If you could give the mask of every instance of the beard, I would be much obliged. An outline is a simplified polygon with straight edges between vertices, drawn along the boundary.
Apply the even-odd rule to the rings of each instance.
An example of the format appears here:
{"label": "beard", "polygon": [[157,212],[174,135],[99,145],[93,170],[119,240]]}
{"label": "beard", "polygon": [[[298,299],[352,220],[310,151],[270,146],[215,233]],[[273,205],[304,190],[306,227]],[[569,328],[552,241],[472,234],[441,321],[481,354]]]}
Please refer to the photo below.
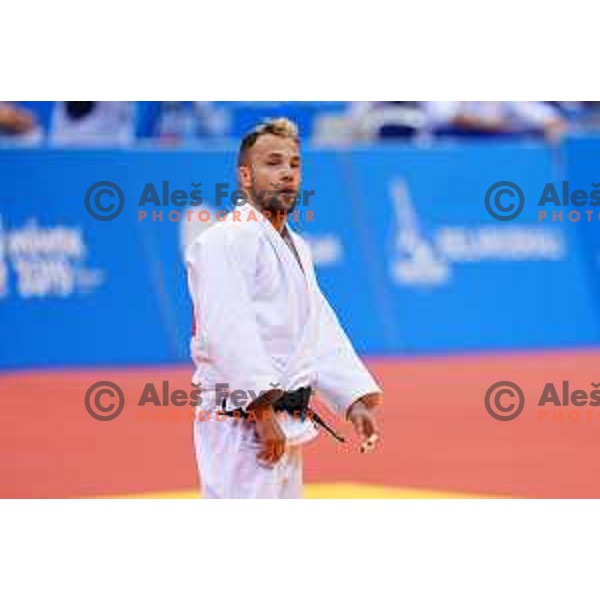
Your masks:
{"label": "beard", "polygon": [[275,189],[265,190],[258,190],[253,186],[251,193],[254,204],[263,211],[268,211],[272,213],[283,213],[287,215],[294,210],[297,205],[301,195],[297,191],[291,192],[279,191]]}
{"label": "beard", "polygon": [[293,211],[297,204],[298,200],[298,193],[288,193],[280,192],[272,195],[272,198],[267,197],[267,209],[273,212],[281,212],[288,214]]}

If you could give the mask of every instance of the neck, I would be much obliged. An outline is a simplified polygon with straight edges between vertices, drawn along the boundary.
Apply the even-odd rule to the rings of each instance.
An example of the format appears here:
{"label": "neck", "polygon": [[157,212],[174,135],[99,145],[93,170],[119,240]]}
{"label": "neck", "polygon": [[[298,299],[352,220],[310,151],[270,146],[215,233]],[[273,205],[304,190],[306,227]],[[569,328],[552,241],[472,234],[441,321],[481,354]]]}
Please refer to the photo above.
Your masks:
{"label": "neck", "polygon": [[270,216],[269,220],[273,227],[282,235],[287,221],[287,213],[278,210],[275,214]]}

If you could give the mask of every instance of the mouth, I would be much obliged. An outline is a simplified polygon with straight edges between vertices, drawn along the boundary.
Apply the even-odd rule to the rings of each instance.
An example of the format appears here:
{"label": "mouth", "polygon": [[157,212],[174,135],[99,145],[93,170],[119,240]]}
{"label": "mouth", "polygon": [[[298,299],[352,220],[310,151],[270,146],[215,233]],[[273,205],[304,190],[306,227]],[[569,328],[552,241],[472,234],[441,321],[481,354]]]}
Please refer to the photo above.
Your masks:
{"label": "mouth", "polygon": [[284,195],[295,195],[298,193],[297,192],[296,188],[290,187],[284,187],[279,190],[280,193]]}
{"label": "mouth", "polygon": [[297,188],[293,186],[287,185],[289,186],[278,186],[272,185],[276,194],[291,195],[296,195],[298,192]]}

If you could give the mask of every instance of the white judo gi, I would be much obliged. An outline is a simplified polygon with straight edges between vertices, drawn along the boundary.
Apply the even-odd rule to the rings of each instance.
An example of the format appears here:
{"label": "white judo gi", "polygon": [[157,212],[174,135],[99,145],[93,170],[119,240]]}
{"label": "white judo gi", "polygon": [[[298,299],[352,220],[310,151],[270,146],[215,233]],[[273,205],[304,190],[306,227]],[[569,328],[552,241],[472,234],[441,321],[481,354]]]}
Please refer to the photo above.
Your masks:
{"label": "white judo gi", "polygon": [[[356,354],[329,304],[319,289],[307,244],[287,227],[287,232],[296,250],[297,258],[282,236],[261,213],[249,204],[237,209],[237,222],[232,212],[227,218],[199,235],[187,248],[188,283],[194,307],[195,331],[191,341],[191,352],[195,367],[193,383],[202,387],[202,409],[209,410],[211,418],[194,421],[194,438],[203,496],[207,498],[299,498],[302,494],[302,445],[317,436],[317,430],[310,420],[279,419],[287,440],[283,458],[271,468],[259,465],[256,457],[259,447],[252,423],[216,415],[221,407],[215,405],[215,387],[227,383],[229,391],[251,391],[257,396],[277,386],[289,392],[308,385],[317,389],[325,402],[343,418],[348,407],[361,396],[381,390]],[[225,408],[232,410],[240,407],[228,396]],[[253,399],[248,394],[246,404]]]}

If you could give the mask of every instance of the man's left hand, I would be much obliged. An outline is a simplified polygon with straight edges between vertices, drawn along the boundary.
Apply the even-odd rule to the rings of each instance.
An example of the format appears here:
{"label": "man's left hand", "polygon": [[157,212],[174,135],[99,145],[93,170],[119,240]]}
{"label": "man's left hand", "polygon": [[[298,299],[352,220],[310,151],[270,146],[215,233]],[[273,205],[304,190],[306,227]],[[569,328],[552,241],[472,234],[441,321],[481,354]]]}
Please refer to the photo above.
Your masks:
{"label": "man's left hand", "polygon": [[347,412],[347,419],[351,421],[357,434],[361,440],[361,447],[365,449],[365,444],[372,446],[379,437],[379,432],[374,412],[374,408],[382,402],[382,394],[378,393],[369,394],[355,401],[350,407]]}

